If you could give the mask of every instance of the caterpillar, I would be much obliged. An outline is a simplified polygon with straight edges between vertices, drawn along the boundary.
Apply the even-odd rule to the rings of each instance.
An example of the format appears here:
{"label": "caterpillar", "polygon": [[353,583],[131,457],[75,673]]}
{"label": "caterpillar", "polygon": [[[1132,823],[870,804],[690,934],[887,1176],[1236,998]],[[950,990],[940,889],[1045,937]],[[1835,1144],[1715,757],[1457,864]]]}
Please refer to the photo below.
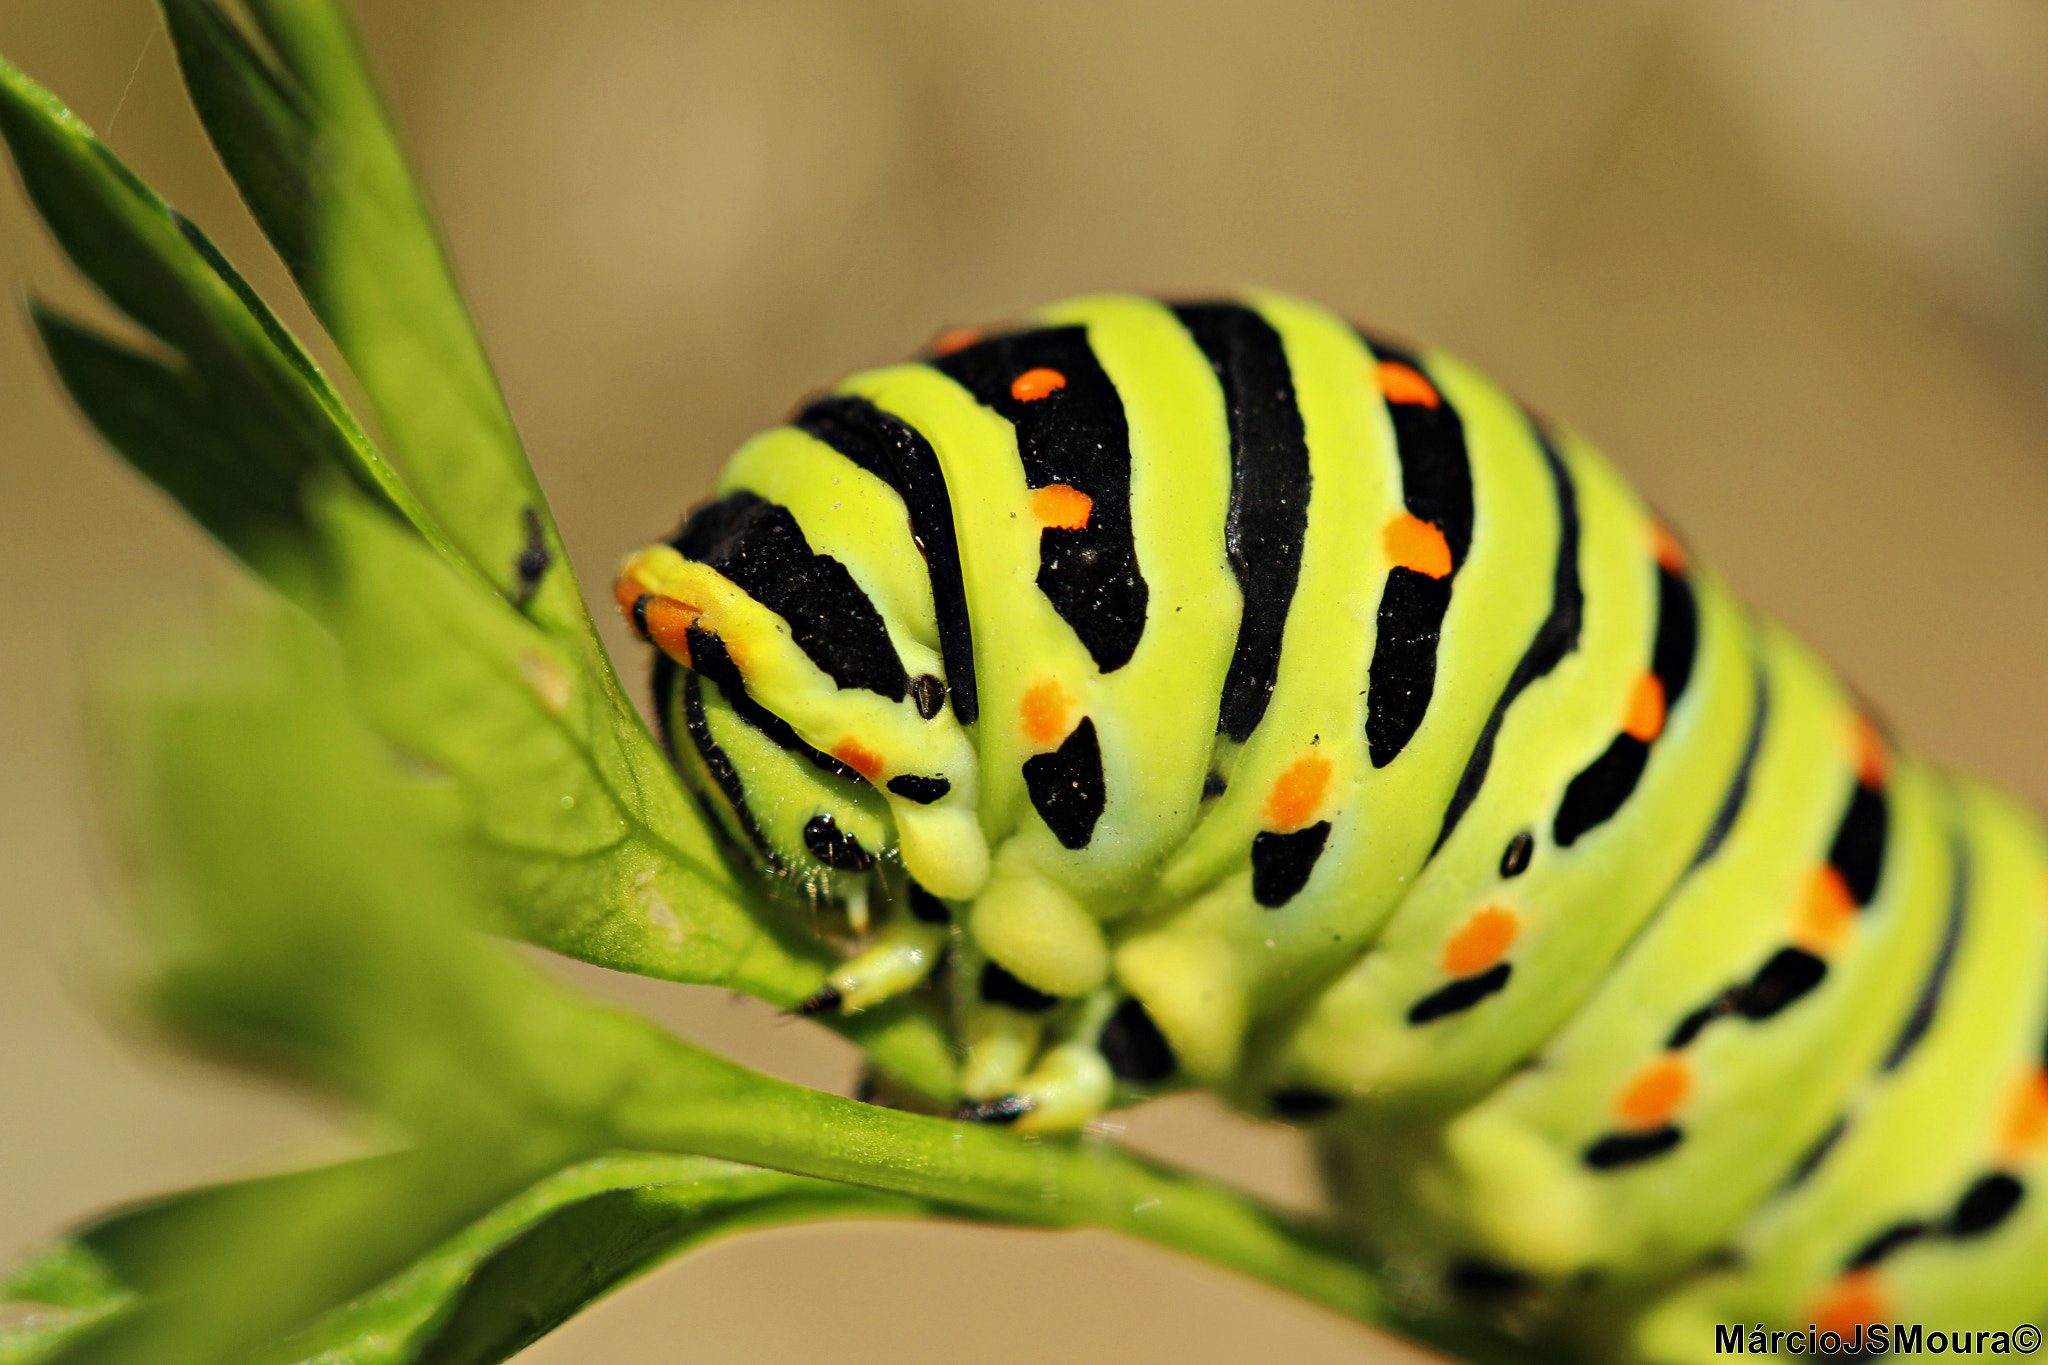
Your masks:
{"label": "caterpillar", "polygon": [[1602,1358],[1679,1362],[1715,1354],[1715,1324],[1748,1322],[1838,1335],[1893,1321],[1999,1329],[2048,1312],[2048,852],[2039,821],[2007,796],[1913,757],[1808,647],[1740,604],[1583,440],[1533,415],[1454,357],[1394,343],[1286,296],[1188,303],[1105,295],[1058,303],[1008,327],[944,332],[917,361],[855,374],[741,448],[675,535],[632,554],[617,579],[617,603],[654,653],[655,708],[677,767],[734,852],[850,946],[808,1011],[855,1011],[921,989],[955,1032],[964,1117],[1054,1133],[1171,1088],[1209,1087],[1248,1113],[1310,1126],[1341,1214],[1416,1311],[1482,1315]]}

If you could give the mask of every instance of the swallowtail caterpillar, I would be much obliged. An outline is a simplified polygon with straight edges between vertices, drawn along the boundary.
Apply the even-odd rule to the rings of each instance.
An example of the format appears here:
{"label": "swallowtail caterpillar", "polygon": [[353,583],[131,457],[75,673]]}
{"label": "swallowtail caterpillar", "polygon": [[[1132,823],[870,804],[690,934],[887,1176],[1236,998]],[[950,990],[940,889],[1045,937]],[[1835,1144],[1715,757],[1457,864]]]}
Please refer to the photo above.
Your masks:
{"label": "swallowtail caterpillar", "polygon": [[1894,1319],[2005,1327],[2048,1310],[2048,844],[2031,812],[1902,751],[1806,646],[1740,606],[1596,453],[1448,356],[1390,344],[1294,298],[1255,294],[1193,305],[1108,295],[1058,303],[1009,328],[943,334],[919,361],[855,374],[732,457],[711,501],[623,566],[617,601],[656,653],[655,699],[675,760],[742,860],[843,914],[859,944],[810,1008],[857,1010],[941,978],[969,1116],[1050,1133],[1164,1089],[1209,1086],[1249,1112],[1313,1125],[1341,1209],[1420,1307],[1497,1314],[1578,1337],[1604,1356],[1675,1363],[1712,1355],[1716,1321],[1837,1330]]}

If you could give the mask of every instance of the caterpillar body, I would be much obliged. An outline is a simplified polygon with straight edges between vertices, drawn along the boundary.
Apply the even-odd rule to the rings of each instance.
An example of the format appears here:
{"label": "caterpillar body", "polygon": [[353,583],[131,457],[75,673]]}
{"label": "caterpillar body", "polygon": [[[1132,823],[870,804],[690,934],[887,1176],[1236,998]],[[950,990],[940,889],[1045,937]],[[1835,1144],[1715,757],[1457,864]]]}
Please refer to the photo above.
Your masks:
{"label": "caterpillar body", "polygon": [[1821,661],[1782,629],[1745,611],[1585,443],[1540,421],[1453,357],[1389,344],[1299,300],[1263,293],[1192,305],[1107,295],[1056,304],[1009,328],[943,335],[919,361],[857,374],[742,448],[676,535],[628,558],[617,600],[656,654],[655,702],[677,764],[742,861],[805,893],[855,944],[810,1008],[855,1010],[931,984],[958,1040],[965,1116],[1053,1132],[1167,1088],[1207,1086],[1251,1113],[1312,1125],[1340,1208],[1416,1309],[1490,1314],[1604,1357],[1679,1362],[1714,1354],[1716,1322],[1842,1332],[1883,1320],[1993,1327],[2040,1319],[2048,1295],[2048,843],[2030,812],[1901,751]]}

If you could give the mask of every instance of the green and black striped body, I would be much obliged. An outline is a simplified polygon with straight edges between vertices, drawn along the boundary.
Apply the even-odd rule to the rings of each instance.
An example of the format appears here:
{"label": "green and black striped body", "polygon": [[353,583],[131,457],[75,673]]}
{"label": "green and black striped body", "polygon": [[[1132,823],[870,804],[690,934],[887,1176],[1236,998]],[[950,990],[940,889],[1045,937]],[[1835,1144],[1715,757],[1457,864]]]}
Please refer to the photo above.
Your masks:
{"label": "green and black striped body", "polygon": [[943,960],[968,1116],[1043,1130],[1073,1129],[1112,1104],[1197,1084],[1255,1113],[1314,1125],[1343,1211],[1424,1310],[1497,1313],[1617,1357],[1679,1362],[1714,1353],[1713,1322],[2037,1321],[2048,1304],[2048,1003],[2048,849],[2031,814],[1892,748],[1823,663],[1694,563],[1599,456],[1448,356],[1394,347],[1292,298],[1182,305],[1111,295],[1060,303],[1011,328],[945,338],[921,361],[855,375],[740,451],[676,536],[629,559],[618,599],[659,654],[656,698],[676,760],[743,860],[803,894],[856,945],[814,1008],[859,1009],[922,984]]}

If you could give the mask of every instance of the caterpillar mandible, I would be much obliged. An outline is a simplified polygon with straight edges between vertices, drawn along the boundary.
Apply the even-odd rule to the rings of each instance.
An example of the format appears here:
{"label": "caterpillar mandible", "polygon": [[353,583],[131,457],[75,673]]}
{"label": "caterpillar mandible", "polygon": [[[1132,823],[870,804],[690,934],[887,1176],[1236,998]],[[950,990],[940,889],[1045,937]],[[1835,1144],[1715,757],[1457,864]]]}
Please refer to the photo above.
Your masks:
{"label": "caterpillar mandible", "polygon": [[1182,1086],[1210,1087],[1250,1113],[1313,1125],[1340,1209],[1418,1308],[1495,1315],[1615,1358],[1679,1362],[1713,1354],[1713,1323],[1758,1322],[1842,1334],[1879,1321],[2037,1322],[2048,1308],[2048,851],[2038,819],[2007,797],[1914,759],[1803,644],[1742,607],[1583,441],[1542,421],[1452,357],[1393,344],[1298,300],[1261,292],[1214,303],[1099,295],[1054,305],[1011,327],[944,333],[919,361],[856,374],[741,449],[675,536],[632,554],[616,582],[619,606],[655,649],[654,699],[671,753],[740,861],[795,889],[857,944],[809,1009],[855,1010],[932,983],[958,1040],[964,1115],[1044,1132],[1074,1129],[1107,1108]]}

